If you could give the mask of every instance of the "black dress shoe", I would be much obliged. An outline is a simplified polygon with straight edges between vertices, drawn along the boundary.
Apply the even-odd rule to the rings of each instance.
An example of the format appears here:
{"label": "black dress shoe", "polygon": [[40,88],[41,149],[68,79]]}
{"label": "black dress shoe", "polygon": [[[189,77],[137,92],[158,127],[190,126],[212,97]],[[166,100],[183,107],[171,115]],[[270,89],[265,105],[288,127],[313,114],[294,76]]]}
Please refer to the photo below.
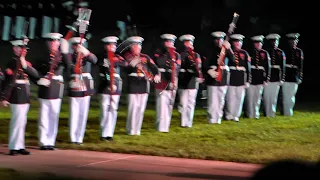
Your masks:
{"label": "black dress shoe", "polygon": [[106,141],[107,139],[107,137],[100,137],[101,142],[102,141]]}
{"label": "black dress shoe", "polygon": [[42,146],[41,145],[40,150],[48,150],[48,146]]}
{"label": "black dress shoe", "polygon": [[48,150],[55,150],[55,147],[53,146],[48,146],[48,148],[47,146]]}
{"label": "black dress shoe", "polygon": [[9,155],[14,156],[19,155],[19,150],[10,150]]}
{"label": "black dress shoe", "polygon": [[20,149],[19,152],[20,154],[25,155],[30,155],[32,153],[24,149]]}
{"label": "black dress shoe", "polygon": [[106,137],[106,140],[111,142],[112,140],[113,142],[113,138],[111,137]]}

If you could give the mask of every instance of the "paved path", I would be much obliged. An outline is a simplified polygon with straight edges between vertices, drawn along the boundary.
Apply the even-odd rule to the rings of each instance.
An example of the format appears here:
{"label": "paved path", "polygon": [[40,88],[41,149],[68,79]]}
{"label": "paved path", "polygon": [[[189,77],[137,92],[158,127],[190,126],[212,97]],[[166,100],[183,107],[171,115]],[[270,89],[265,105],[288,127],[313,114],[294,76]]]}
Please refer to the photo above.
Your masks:
{"label": "paved path", "polygon": [[247,179],[257,170],[262,167],[261,165],[214,161],[174,158],[126,154],[72,150],[41,151],[34,148],[28,148],[33,154],[29,156],[9,156],[7,146],[0,144],[0,168],[13,168],[17,170],[36,172],[46,172],[61,175],[94,179],[123,180],[158,180],[162,179],[169,180],[204,180],[225,179],[240,180]]}

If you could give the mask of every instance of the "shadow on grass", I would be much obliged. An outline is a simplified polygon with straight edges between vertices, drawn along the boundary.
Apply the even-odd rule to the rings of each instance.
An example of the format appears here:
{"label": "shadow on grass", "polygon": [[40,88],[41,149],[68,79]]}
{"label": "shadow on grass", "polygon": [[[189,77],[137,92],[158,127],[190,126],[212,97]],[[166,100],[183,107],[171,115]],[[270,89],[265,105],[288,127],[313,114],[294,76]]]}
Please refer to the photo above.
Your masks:
{"label": "shadow on grass", "polygon": [[21,172],[13,169],[9,169],[3,168],[5,169],[0,169],[0,176],[1,180],[36,180],[34,179],[41,180],[86,180],[83,178],[78,178],[63,176],[59,176],[55,174],[51,173],[31,173]]}

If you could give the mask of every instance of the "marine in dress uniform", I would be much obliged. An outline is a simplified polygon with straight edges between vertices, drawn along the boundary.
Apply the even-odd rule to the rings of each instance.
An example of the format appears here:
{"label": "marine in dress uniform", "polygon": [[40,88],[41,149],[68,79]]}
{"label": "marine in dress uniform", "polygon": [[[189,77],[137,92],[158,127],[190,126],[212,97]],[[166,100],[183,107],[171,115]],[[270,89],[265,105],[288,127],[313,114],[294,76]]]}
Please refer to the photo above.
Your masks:
{"label": "marine in dress uniform", "polygon": [[[72,44],[73,52],[70,58],[72,62],[71,77],[73,80],[70,81],[69,91],[70,113],[69,119],[70,127],[69,133],[71,142],[77,144],[82,144],[85,132],[90,104],[91,95],[95,94],[94,89],[94,82],[93,78],[91,74],[91,65],[97,63],[97,57],[87,49],[83,46],[84,38],[82,42],[80,37],[74,37],[69,40]],[[83,56],[82,60],[78,61],[78,56]],[[76,65],[79,64],[79,66]]]}
{"label": "marine in dress uniform", "polygon": [[48,49],[48,58],[42,59],[40,60],[38,70],[42,78],[36,83],[39,85],[38,92],[38,98],[40,106],[39,114],[38,118],[39,128],[39,142],[41,150],[54,150],[58,128],[59,117],[64,90],[64,80],[63,75],[66,71],[67,81],[69,77],[68,71],[70,70],[70,61],[68,56],[69,42],[63,38],[61,34],[57,33],[49,33],[44,35]]}
{"label": "marine in dress uniform", "polygon": [[287,56],[285,67],[286,65],[286,68],[285,81],[282,86],[283,111],[283,115],[288,116],[292,116],[293,114],[293,109],[295,105],[295,96],[297,92],[299,84],[301,84],[303,79],[303,67],[304,55],[303,50],[297,47],[297,46],[299,39],[298,39],[300,35],[299,33],[288,33],[290,34],[286,34],[286,35],[288,39],[290,48],[286,51],[285,52]]}
{"label": "marine in dress uniform", "polygon": [[175,51],[174,43],[177,37],[172,34],[163,34],[160,36],[164,41],[164,47],[160,50],[159,48],[155,54],[155,62],[158,67],[158,69],[161,73],[161,82],[156,84],[155,83],[156,103],[156,130],[160,132],[169,132],[169,131],[174,103],[175,101],[176,91],[178,87],[178,77],[180,69],[181,63],[181,58],[180,54]]}
{"label": "marine in dress uniform", "polygon": [[280,35],[272,33],[266,36],[266,39],[270,41],[272,48],[267,50],[269,54],[271,57],[271,75],[269,83],[264,87],[263,98],[264,112],[266,117],[275,117],[276,115],[277,104],[278,100],[278,96],[280,87],[285,79],[285,72],[286,56],[284,52],[284,51],[279,48],[278,47],[279,43]]}
{"label": "marine in dress uniform", "polygon": [[101,97],[100,108],[100,139],[104,141],[113,141],[113,137],[116,124],[117,120],[118,106],[122,89],[122,80],[120,76],[120,67],[124,67],[127,64],[122,57],[117,54],[115,54],[117,42],[120,38],[113,36],[107,36],[102,39],[102,42],[105,43],[104,48],[105,51],[102,57],[99,57],[99,61],[98,63],[100,75],[100,81],[98,91]]}
{"label": "marine in dress uniform", "polygon": [[179,74],[178,89],[178,93],[180,97],[179,110],[181,114],[181,127],[192,127],[193,123],[194,114],[194,110],[196,105],[196,100],[199,87],[199,84],[203,82],[203,77],[201,69],[202,69],[201,63],[201,58],[199,54],[194,51],[193,43],[195,38],[194,35],[186,34],[179,37],[179,40],[184,43],[185,50],[181,54],[181,66]]}
{"label": "marine in dress uniform", "polygon": [[241,115],[245,96],[245,91],[249,86],[251,82],[251,58],[246,50],[243,50],[242,48],[244,36],[240,34],[234,34],[230,36],[232,41],[232,45],[235,58],[234,61],[229,61],[230,75],[230,81],[226,96],[225,117],[228,120],[232,120],[238,122]]}
{"label": "marine in dress uniform", "polygon": [[3,106],[7,106],[10,105],[11,112],[11,116],[9,132],[9,145],[10,155],[19,155],[17,154],[27,155],[32,154],[25,149],[25,130],[27,122],[27,115],[29,110],[30,104],[30,84],[29,80],[32,80],[34,83],[39,77],[38,72],[32,67],[31,63],[26,60],[25,57],[27,53],[27,45],[28,39],[18,39],[10,41],[13,46],[13,50],[14,54],[13,58],[7,65],[5,72],[5,79],[2,85],[1,101]]}
{"label": "marine in dress uniform", "polygon": [[[159,83],[161,78],[159,72],[158,68],[155,64],[153,60],[147,55],[141,53],[143,38],[138,36],[132,36],[127,39],[131,44],[124,56],[125,60],[131,64],[125,68],[125,69],[128,74],[128,85],[129,83],[128,92],[128,111],[126,124],[126,128],[127,134],[132,135],[140,135],[143,121],[144,113],[147,104],[148,98],[150,91],[150,81],[154,81],[155,83]],[[144,75],[142,68],[148,73]],[[149,77],[149,73],[152,75]],[[148,78],[153,78],[149,80]]]}
{"label": "marine in dress uniform", "polygon": [[[229,82],[230,75],[230,71],[228,65],[229,61],[234,61],[234,56],[232,50],[228,41],[224,41],[224,37],[227,35],[223,32],[218,31],[211,34],[214,38],[214,45],[211,56],[203,63],[203,74],[204,74],[207,87],[208,99],[208,110],[207,108],[208,115],[208,119],[209,123],[220,124],[223,116],[223,110],[225,103],[225,98]],[[219,64],[218,60],[220,55],[222,45],[226,48],[226,55],[224,61],[224,65],[219,67],[222,69],[222,81],[220,82],[216,80],[218,73],[217,71]]]}
{"label": "marine in dress uniform", "polygon": [[251,68],[252,80],[250,85],[246,93],[246,109],[245,113],[246,117],[259,119],[260,117],[260,110],[262,95],[264,87],[265,86],[267,85],[270,79],[271,72],[270,59],[269,53],[266,50],[262,49],[263,44],[264,36],[260,35],[256,36],[251,37],[254,46],[253,51],[249,52],[251,59]]}

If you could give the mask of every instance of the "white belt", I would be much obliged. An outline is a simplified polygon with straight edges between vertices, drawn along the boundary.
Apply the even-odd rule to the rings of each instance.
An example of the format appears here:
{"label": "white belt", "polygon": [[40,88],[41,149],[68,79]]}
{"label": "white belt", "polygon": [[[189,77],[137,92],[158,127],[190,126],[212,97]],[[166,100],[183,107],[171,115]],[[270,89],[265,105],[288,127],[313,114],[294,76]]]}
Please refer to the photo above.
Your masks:
{"label": "white belt", "polygon": [[[57,80],[61,82],[65,81],[64,80],[62,75],[56,75],[52,76],[53,81],[54,80]],[[48,78],[48,76],[45,76],[45,78]]]}
{"label": "white belt", "polygon": [[30,80],[17,79],[19,80],[15,80],[15,83],[18,84],[30,84],[29,81]]}
{"label": "white belt", "polygon": [[297,65],[287,64],[286,63],[286,67],[290,68],[294,68],[298,69],[298,66]]}
{"label": "white belt", "polygon": [[[120,75],[115,73],[114,74],[113,73],[114,77],[120,78]],[[103,73],[100,73],[101,78],[102,77],[106,77],[105,76]]]}
{"label": "white belt", "polygon": [[[220,66],[221,69],[224,69],[228,71],[230,70],[229,66],[225,65],[224,66]],[[214,70],[217,69],[217,66],[215,65],[209,67]]]}
{"label": "white belt", "polygon": [[130,73],[129,76],[136,77],[143,77],[146,76],[142,73]]}
{"label": "white belt", "polygon": [[188,72],[193,73],[195,72],[191,69],[180,69],[180,72]]}
{"label": "white belt", "polygon": [[256,66],[258,67],[255,66],[251,66],[251,69],[257,69],[264,70],[266,69],[262,66]]}
{"label": "white belt", "polygon": [[[81,73],[82,77],[87,77],[88,79],[92,79],[92,77],[91,73],[82,73],[82,75]],[[72,74],[71,77],[78,77],[81,75],[79,74]]]}
{"label": "white belt", "polygon": [[171,72],[171,70],[167,70],[163,68],[158,68],[159,72]]}
{"label": "white belt", "polygon": [[228,67],[232,70],[245,71],[246,71],[246,68],[242,66],[230,66]]}
{"label": "white belt", "polygon": [[271,65],[271,68],[281,69],[280,65]]}

